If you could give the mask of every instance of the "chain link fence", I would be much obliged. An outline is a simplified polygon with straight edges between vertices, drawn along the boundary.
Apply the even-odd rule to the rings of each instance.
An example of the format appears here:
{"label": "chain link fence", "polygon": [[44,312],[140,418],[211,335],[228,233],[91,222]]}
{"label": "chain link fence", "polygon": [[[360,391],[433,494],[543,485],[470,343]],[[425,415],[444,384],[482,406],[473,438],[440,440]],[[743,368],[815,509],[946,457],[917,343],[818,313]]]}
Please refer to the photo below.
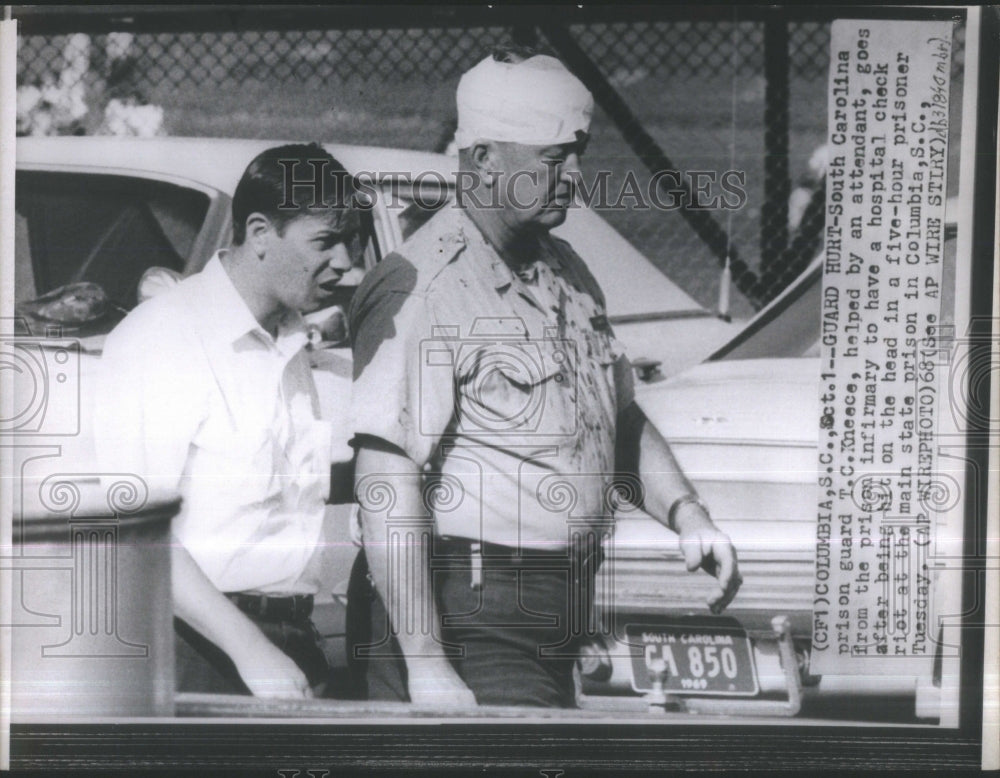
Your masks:
{"label": "chain link fence", "polygon": [[[515,27],[463,25],[411,28],[352,28],[197,30],[198,16],[191,15],[186,31],[22,34],[18,56],[18,127],[21,135],[61,133],[248,137],[366,144],[444,151],[455,128],[454,92],[460,75],[503,40],[533,43],[560,56],[585,80],[597,99],[591,142],[583,162],[586,181],[607,170],[607,201],[595,205],[623,235],[704,307],[717,309],[727,257],[732,269],[731,315],[749,317],[799,274],[821,247],[829,21],[789,21],[780,17],[710,21],[677,19]],[[952,150],[956,153],[964,49],[963,26],[957,23],[952,86]],[[642,207],[638,193],[656,193],[664,207]],[[951,165],[951,194],[957,189],[957,165]],[[690,208],[694,196],[709,208]],[[678,175],[653,176],[666,167]]]}

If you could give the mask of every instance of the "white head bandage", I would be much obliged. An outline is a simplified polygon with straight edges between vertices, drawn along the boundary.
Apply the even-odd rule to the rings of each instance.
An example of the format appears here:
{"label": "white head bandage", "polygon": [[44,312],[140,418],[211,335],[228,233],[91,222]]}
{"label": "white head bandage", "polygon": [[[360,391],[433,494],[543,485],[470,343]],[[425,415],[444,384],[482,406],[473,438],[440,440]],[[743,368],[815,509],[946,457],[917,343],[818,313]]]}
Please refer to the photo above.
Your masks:
{"label": "white head bandage", "polygon": [[587,88],[554,57],[537,55],[518,63],[497,62],[490,55],[462,76],[457,91],[458,126],[455,137],[457,148],[468,148],[478,139],[512,142],[528,145],[552,145],[572,142],[578,139],[577,132],[588,132],[593,109],[593,98]]}

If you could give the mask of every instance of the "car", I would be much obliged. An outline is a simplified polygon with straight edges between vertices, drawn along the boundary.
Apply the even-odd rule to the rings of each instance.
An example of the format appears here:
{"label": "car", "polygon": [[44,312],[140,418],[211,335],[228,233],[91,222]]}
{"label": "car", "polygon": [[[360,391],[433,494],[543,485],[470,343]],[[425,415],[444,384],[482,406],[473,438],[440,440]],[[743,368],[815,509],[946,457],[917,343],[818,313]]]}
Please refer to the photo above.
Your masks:
{"label": "car", "polygon": [[[914,721],[940,718],[941,634],[918,674],[820,675],[811,671],[820,413],[820,317],[824,254],[820,251],[798,278],[742,328],[739,334],[696,366],[637,393],[637,400],[650,420],[669,441],[678,462],[737,549],[744,584],[723,617],[706,618],[704,603],[711,590],[709,578],[688,574],[674,535],[639,510],[618,518],[611,556],[602,568],[597,588],[598,607],[605,615],[603,632],[586,644],[581,663],[584,691],[591,694],[648,694],[655,684],[655,660],[662,660],[661,640],[693,641],[673,659],[665,692],[692,696],[684,706],[691,711],[793,716],[806,704],[846,698],[875,705],[891,700]],[[954,263],[956,229],[950,218],[945,224],[945,256]],[[948,200],[946,215],[958,213],[957,200]],[[734,650],[711,643],[712,639],[736,646]]]}
{"label": "car", "polygon": [[[727,321],[695,302],[593,210],[574,207],[557,233],[569,239],[606,291],[609,319],[636,366],[638,403],[671,444],[680,463],[737,547],[745,585],[724,616],[710,617],[704,602],[711,579],[686,572],[674,535],[640,511],[621,510],[600,575],[597,600],[605,629],[590,637],[579,664],[582,701],[615,697],[626,708],[668,691],[697,709],[794,714],[803,695],[844,692],[835,677],[816,678],[809,671],[814,553],[818,380],[816,349],[819,319],[808,315],[821,278],[818,260],[751,322]],[[58,447],[58,456],[30,457],[20,465],[19,516],[41,520],[53,512],[37,487],[59,471],[85,481],[93,463],[93,443],[85,410],[92,401],[90,377],[108,331],[141,299],[179,278],[199,271],[231,234],[230,205],[233,190],[249,159],[279,141],[181,138],[134,139],[62,137],[17,139],[14,337],[29,344],[41,374],[15,370],[16,424],[4,430],[17,441]],[[350,390],[351,360],[346,338],[326,325],[343,311],[363,273],[400,244],[450,198],[455,159],[442,155],[408,150],[328,145],[329,151],[377,193],[363,265],[345,277],[336,307],[309,316],[316,333],[310,353],[326,419],[342,422]],[[329,549],[334,578],[316,610],[334,662],[343,664],[343,610],[347,579],[355,549],[348,537],[349,504],[330,507],[344,538]],[[636,630],[665,636],[679,624],[697,641],[699,665],[715,663],[728,686],[704,686],[689,668],[663,667],[663,651],[642,649]],[[918,678],[851,678],[850,693],[917,695]],[[350,491],[348,430],[340,424],[334,457]],[[68,382],[47,382],[45,370],[61,352],[74,362]],[[933,683],[931,668],[919,682],[925,696]],[[716,652],[708,643],[733,639]],[[101,494],[87,498],[100,509]]]}

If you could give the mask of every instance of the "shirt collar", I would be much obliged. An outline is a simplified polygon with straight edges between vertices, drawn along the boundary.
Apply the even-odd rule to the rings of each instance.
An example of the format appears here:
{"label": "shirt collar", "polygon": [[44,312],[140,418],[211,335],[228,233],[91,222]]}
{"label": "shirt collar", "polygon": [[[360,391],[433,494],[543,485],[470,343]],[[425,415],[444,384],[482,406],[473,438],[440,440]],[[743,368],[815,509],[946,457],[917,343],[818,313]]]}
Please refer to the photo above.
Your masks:
{"label": "shirt collar", "polygon": [[[464,209],[457,209],[461,215],[458,227],[467,245],[482,251],[489,260],[489,267],[495,289],[500,290],[510,286],[522,284],[515,273],[483,235]],[[536,262],[545,262],[553,271],[557,272],[564,266],[555,241],[549,236],[545,236],[540,241],[542,249],[541,256]]]}
{"label": "shirt collar", "polygon": [[221,248],[206,264],[200,275],[213,304],[203,309],[206,316],[210,316],[210,325],[207,329],[212,340],[220,345],[230,346],[250,334],[276,349],[288,358],[304,346],[308,338],[304,320],[298,312],[288,312],[280,319],[276,339],[272,337],[259,323],[234,285],[221,260],[226,250]]}

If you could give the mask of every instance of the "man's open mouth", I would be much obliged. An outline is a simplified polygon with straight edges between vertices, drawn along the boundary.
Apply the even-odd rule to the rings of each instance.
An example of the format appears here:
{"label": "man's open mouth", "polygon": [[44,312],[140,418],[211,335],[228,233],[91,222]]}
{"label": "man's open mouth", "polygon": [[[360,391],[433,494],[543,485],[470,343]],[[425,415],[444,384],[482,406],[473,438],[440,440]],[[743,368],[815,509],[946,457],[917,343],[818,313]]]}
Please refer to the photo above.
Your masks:
{"label": "man's open mouth", "polygon": [[335,287],[339,286],[340,278],[338,275],[338,277],[329,279],[318,283],[319,288],[326,292],[330,293],[334,291]]}

